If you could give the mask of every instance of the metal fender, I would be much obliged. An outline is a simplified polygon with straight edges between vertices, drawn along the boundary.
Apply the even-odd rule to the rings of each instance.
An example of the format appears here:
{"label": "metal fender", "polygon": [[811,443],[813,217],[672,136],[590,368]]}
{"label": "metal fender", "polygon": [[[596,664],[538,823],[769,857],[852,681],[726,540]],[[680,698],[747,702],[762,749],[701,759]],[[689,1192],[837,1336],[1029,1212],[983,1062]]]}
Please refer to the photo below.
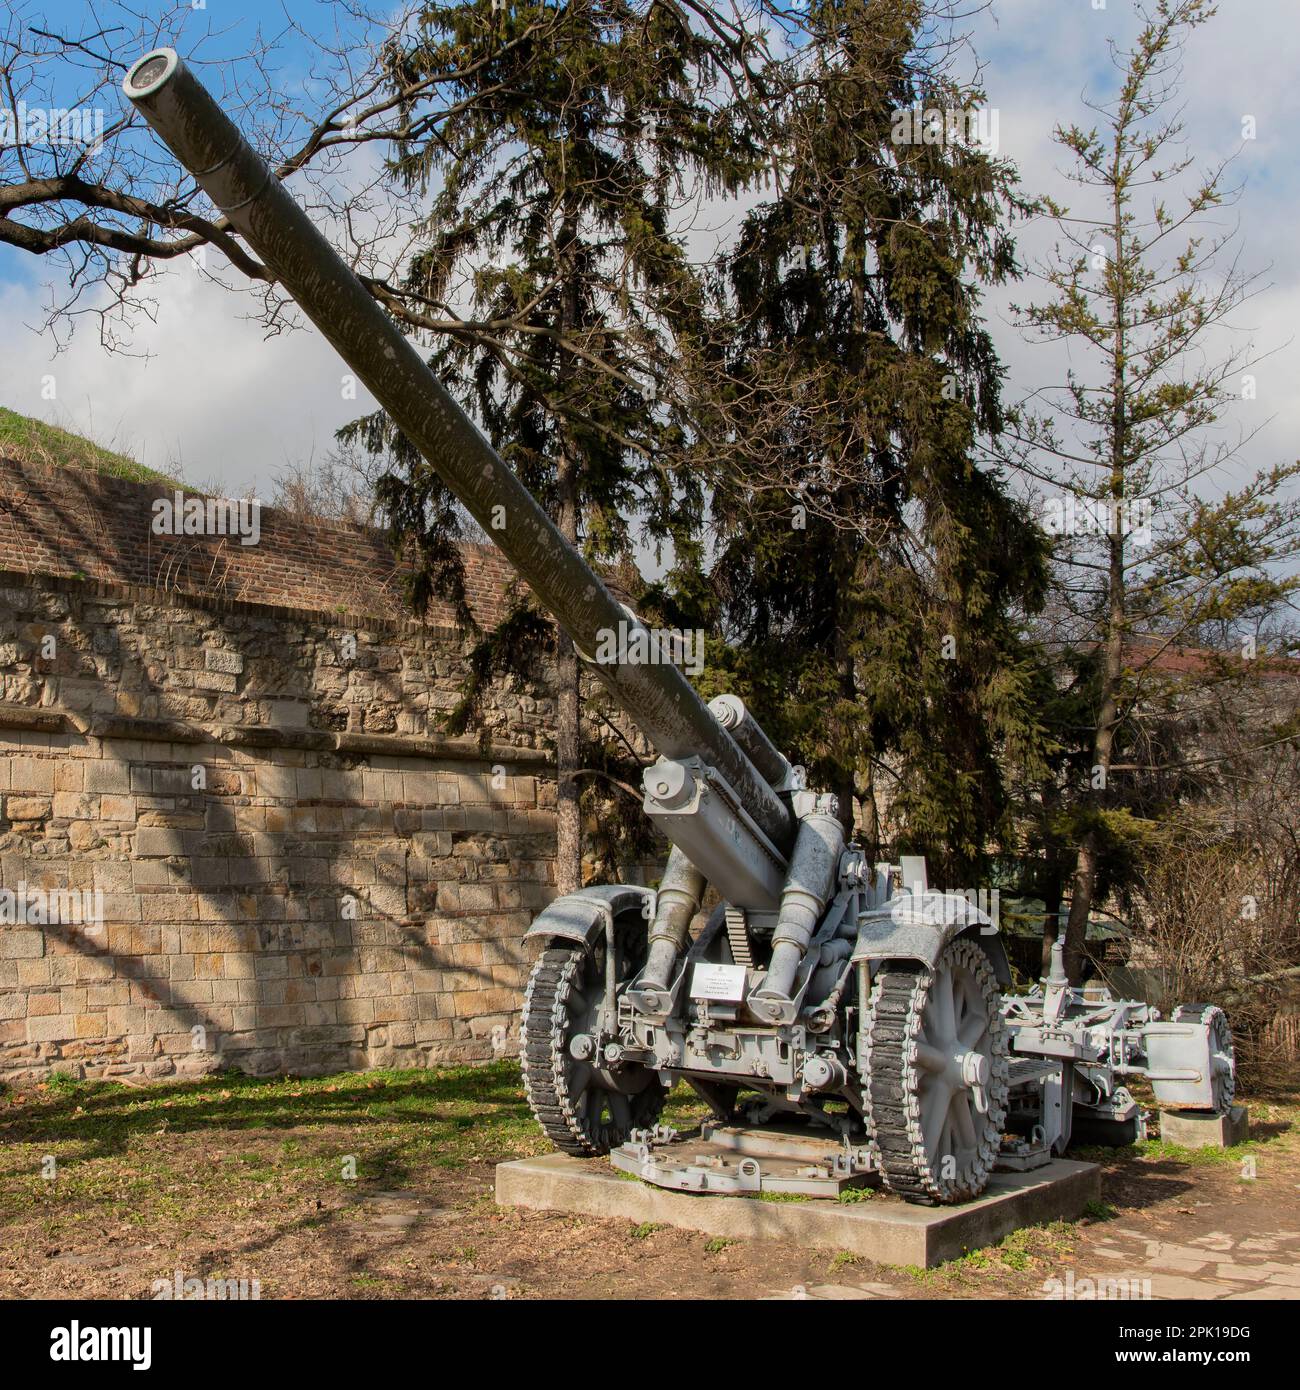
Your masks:
{"label": "metal fender", "polygon": [[538,937],[574,941],[591,950],[603,937],[607,922],[628,911],[634,911],[640,916],[647,900],[653,901],[654,890],[634,885],[594,885],[556,899],[541,912],[526,932],[525,939]]}
{"label": "metal fender", "polygon": [[949,942],[960,935],[977,941],[987,955],[1000,989],[1011,986],[1009,962],[995,922],[987,914],[960,895],[926,891],[919,895],[904,893],[859,917],[857,939],[852,957],[854,962],[909,958],[932,968]]}

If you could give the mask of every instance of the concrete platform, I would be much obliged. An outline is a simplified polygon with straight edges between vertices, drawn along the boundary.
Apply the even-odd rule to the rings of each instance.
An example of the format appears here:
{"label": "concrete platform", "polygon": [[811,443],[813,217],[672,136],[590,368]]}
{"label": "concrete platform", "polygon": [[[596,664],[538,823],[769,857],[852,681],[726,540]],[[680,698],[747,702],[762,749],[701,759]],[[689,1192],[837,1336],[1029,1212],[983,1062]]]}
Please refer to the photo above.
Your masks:
{"label": "concrete platform", "polygon": [[1245,1142],[1250,1134],[1247,1107],[1234,1105],[1229,1111],[1220,1113],[1191,1111],[1163,1110],[1159,1112],[1160,1136],[1163,1141],[1189,1149],[1210,1148],[1224,1148]]}
{"label": "concrete platform", "polygon": [[671,1191],[617,1176],[608,1164],[555,1154],[499,1164],[496,1171],[497,1204],[643,1223],[654,1222],[738,1240],[788,1240],[805,1247],[848,1252],[887,1264],[931,1267],[1001,1239],[1020,1227],[1078,1216],[1087,1203],[1100,1197],[1100,1168],[1094,1164],[1060,1159],[1032,1172],[995,1174],[982,1198],[958,1207],[925,1208],[886,1195],[847,1205],[825,1199],[778,1203],[744,1196],[709,1196]]}

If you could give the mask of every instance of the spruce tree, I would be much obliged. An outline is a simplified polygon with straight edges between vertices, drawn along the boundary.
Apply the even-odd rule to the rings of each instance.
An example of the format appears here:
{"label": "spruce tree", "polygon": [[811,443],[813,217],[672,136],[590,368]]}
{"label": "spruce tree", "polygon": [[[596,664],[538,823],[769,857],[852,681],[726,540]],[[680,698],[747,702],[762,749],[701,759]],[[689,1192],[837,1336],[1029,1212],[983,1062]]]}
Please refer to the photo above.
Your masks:
{"label": "spruce tree", "polygon": [[[682,412],[662,390],[680,341],[701,318],[701,289],[673,223],[678,204],[701,192],[733,188],[755,158],[742,128],[711,100],[717,86],[713,46],[673,6],[603,0],[562,3],[472,1],[426,6],[409,41],[393,48],[390,77],[395,87],[426,84],[432,75],[451,114],[407,142],[390,167],[406,189],[436,188],[405,276],[405,298],[423,301],[441,334],[430,359],[503,457],[549,512],[564,535],[597,561],[629,560],[637,542],[673,542],[687,555],[703,509],[699,480],[673,467],[686,438]],[[398,465],[383,481],[380,498],[401,539],[415,540],[422,558],[413,596],[450,598],[467,623],[459,561],[460,518],[438,478],[379,416],[353,427],[374,447],[391,447]],[[581,883],[579,660],[563,634],[556,643],[557,883],[569,892]],[[472,723],[486,681],[503,671],[530,671],[553,638],[546,618],[521,597],[501,628],[481,636],[471,660],[472,678],[450,727]],[[603,766],[618,739],[606,739],[595,760]]]}
{"label": "spruce tree", "polygon": [[[1006,278],[1016,263],[1006,223],[1017,208],[1012,168],[970,139],[953,139],[922,112],[971,113],[982,94],[953,80],[924,38],[941,7],[910,0],[827,0],[810,5],[795,52],[767,73],[768,89],[780,93],[778,186],[747,215],[738,243],[723,264],[718,296],[728,330],[713,359],[696,363],[701,378],[720,371],[726,391],[700,455],[709,468],[719,545],[711,584],[678,595],[684,609],[713,613],[734,643],[719,655],[726,681],[748,695],[778,741],[809,768],[810,782],[837,790],[846,820],[860,807],[860,830],[868,842],[922,850],[952,886],[973,884],[992,839],[1012,840],[1005,763],[1036,768],[1041,736],[1033,707],[1035,665],[1019,639],[1019,617],[1040,600],[1045,573],[1041,538],[998,474],[978,463],[980,438],[1000,427],[998,361],[979,316],[979,284]],[[890,829],[877,822],[881,806],[889,809]]]}

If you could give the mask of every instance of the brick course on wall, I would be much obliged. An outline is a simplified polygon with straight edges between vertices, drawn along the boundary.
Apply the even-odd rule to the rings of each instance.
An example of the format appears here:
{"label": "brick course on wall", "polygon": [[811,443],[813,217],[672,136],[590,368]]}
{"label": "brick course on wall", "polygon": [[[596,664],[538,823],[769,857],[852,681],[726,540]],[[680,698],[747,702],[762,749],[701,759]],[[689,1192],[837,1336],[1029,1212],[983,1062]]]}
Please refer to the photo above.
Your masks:
{"label": "brick course on wall", "polygon": [[[195,1075],[233,1066],[259,1073],[482,1060],[516,1048],[526,925],[553,894],[553,799],[547,685],[497,691],[486,710],[487,744],[440,736],[438,717],[457,697],[464,643],[437,610],[420,625],[402,619],[396,569],[381,537],[362,528],[309,524],[263,509],[261,544],[244,548],[226,538],[148,539],[152,499],[167,489],[0,462],[0,1042],[0,1079],[28,1082],[58,1068],[93,1077]],[[495,553],[469,548],[466,569],[481,622],[501,613],[509,574]],[[90,920],[76,921],[75,898],[55,899],[62,922],[42,919],[58,893],[86,895]]]}
{"label": "brick course on wall", "polygon": [[[57,576],[97,579],[314,612],[351,614],[405,620],[400,569],[382,532],[344,523],[305,521],[286,512],[261,508],[259,544],[244,547],[236,537],[157,536],[151,528],[153,501],[172,498],[177,488],[169,484],[140,484],[72,469],[33,465],[0,458],[0,568]],[[486,625],[499,619],[513,571],[493,546],[464,546],[467,596],[477,619]],[[430,624],[452,625],[451,609],[434,602],[427,617]]]}

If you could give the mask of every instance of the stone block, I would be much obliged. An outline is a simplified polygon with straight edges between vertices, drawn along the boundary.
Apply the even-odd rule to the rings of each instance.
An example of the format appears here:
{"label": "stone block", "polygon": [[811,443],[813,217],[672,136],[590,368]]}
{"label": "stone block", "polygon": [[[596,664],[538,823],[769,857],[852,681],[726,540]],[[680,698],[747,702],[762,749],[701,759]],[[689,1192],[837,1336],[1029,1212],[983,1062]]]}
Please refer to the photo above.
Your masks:
{"label": "stone block", "polygon": [[296,770],[289,767],[282,767],[271,764],[258,765],[256,776],[257,795],[278,800],[295,800],[297,796],[297,785]]}
{"label": "stone block", "polygon": [[1235,1105],[1225,1112],[1163,1110],[1159,1111],[1160,1133],[1161,1141],[1190,1149],[1231,1147],[1247,1141],[1249,1130],[1248,1110],[1244,1107]]}
{"label": "stone block", "polygon": [[86,769],[85,786],[86,792],[125,794],[131,792],[131,769],[125,764],[100,759],[88,763]]}
{"label": "stone block", "polygon": [[6,927],[0,931],[0,959],[11,960],[19,960],[39,958],[45,955],[45,941],[43,933],[38,929],[27,929],[15,927]]}
{"label": "stone block", "polygon": [[53,760],[28,757],[16,757],[9,760],[10,772],[10,786],[14,792],[35,792],[52,793],[55,788],[55,772],[56,764]]}
{"label": "stone block", "polygon": [[796,1203],[768,1202],[740,1196],[714,1196],[678,1192],[624,1179],[605,1163],[593,1163],[559,1153],[497,1165],[496,1202],[503,1205],[618,1219],[638,1224],[654,1222],[744,1241],[784,1239],[809,1249],[843,1250],[880,1263],[929,1268],[991,1244],[1022,1227],[1077,1217],[1101,1193],[1098,1165],[1059,1159],[1030,1173],[994,1174],[984,1195],[961,1206],[926,1208],[889,1198],[849,1204],[817,1199]]}
{"label": "stone block", "polygon": [[55,769],[55,791],[80,792],[84,790],[85,763],[76,757],[59,760]]}
{"label": "stone block", "polygon": [[244,659],[241,654],[221,649],[204,648],[204,664],[206,671],[235,675],[242,673],[244,669]]}
{"label": "stone block", "polygon": [[30,1042],[66,1041],[76,1037],[76,1026],[73,1017],[59,1015],[30,1017],[27,1021],[27,1035]]}
{"label": "stone block", "polygon": [[168,827],[140,827],[136,832],[135,853],[142,857],[164,857],[184,854],[184,843],[182,831]]}

